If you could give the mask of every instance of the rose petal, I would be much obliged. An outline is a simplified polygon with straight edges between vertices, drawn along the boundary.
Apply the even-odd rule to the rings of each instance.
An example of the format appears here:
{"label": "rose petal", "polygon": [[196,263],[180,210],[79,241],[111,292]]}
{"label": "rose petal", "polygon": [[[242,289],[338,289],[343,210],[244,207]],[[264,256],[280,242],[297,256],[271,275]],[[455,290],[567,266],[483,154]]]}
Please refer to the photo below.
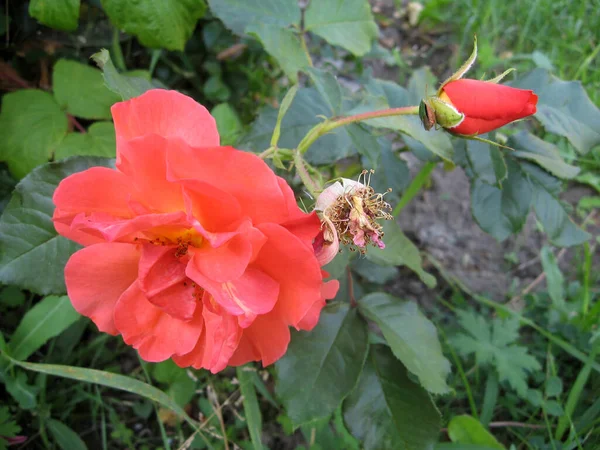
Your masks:
{"label": "rose petal", "polygon": [[122,335],[125,342],[138,350],[141,358],[150,362],[158,362],[163,361],[175,355],[181,355],[190,352],[197,343],[203,328],[203,320],[200,307],[192,320],[185,321],[172,317],[161,310],[148,301],[139,287],[138,283],[134,283],[121,297],[117,303],[114,312],[114,319],[116,327]]}
{"label": "rose petal", "polygon": [[79,313],[92,319],[100,331],[112,334],[119,334],[113,320],[113,310],[120,296],[135,282],[138,272],[138,262],[140,258],[140,251],[135,245],[116,243],[100,243],[80,250],[72,255],[65,268],[65,280],[69,297],[74,307]]}

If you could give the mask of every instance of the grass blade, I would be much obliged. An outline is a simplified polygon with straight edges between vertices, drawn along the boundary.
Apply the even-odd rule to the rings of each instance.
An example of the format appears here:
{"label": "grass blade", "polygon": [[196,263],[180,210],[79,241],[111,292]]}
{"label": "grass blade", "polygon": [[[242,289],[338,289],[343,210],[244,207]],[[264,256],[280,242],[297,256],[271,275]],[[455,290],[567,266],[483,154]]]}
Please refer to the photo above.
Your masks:
{"label": "grass blade", "polygon": [[244,410],[249,431],[254,450],[263,450],[263,447],[261,439],[262,431],[262,418],[254,385],[251,372],[253,369],[249,366],[237,367],[237,375],[240,385],[241,392],[243,396],[243,400]]}

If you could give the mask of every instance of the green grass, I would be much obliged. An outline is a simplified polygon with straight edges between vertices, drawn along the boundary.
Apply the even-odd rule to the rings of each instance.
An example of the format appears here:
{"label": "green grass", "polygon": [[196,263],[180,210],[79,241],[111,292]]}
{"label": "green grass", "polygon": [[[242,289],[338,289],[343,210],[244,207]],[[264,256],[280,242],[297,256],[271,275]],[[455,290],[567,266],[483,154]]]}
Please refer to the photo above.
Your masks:
{"label": "green grass", "polygon": [[458,58],[464,59],[472,49],[473,34],[477,34],[480,47],[479,68],[488,71],[513,66],[523,70],[537,66],[547,66],[549,61],[554,67],[554,73],[563,79],[578,79],[582,81],[595,104],[600,106],[600,13],[600,0],[573,2],[566,0],[517,0],[513,1],[495,0],[425,0],[424,20],[437,26],[449,25],[458,38],[459,46]]}

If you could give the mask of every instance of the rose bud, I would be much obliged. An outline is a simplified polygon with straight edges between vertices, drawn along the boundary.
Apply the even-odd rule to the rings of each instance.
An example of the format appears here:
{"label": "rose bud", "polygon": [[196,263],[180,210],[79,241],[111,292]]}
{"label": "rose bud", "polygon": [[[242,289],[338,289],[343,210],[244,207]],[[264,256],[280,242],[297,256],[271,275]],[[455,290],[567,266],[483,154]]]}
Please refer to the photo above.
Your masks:
{"label": "rose bud", "polygon": [[501,79],[514,69],[508,70],[498,77],[487,81],[460,78],[472,67],[477,55],[477,45],[475,40],[474,50],[464,65],[441,85],[436,95],[421,101],[419,109],[419,115],[424,126],[428,131],[436,124],[453,134],[463,136],[476,136],[494,130],[514,121],[522,119],[535,113],[538,97],[533,91],[514,88],[497,84]]}

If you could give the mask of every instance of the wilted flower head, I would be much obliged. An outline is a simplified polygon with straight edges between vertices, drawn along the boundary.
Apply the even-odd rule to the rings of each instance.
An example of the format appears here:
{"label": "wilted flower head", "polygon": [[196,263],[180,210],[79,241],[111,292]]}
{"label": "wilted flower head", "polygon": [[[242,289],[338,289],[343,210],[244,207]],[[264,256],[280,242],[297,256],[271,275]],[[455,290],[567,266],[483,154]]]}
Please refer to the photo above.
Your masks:
{"label": "wilted flower head", "polygon": [[[377,220],[383,219],[390,220],[394,218],[387,211],[391,210],[390,205],[384,201],[384,194],[376,193],[369,183],[370,177],[373,172],[364,170],[356,181],[343,178],[325,189],[319,196],[314,209],[320,214],[323,224],[323,231],[317,238],[315,242],[315,250],[320,263],[325,264],[332,260],[339,250],[340,242],[354,250],[358,249],[361,253],[365,253],[368,244],[384,249],[382,226]],[[364,184],[360,182],[362,176]]]}

